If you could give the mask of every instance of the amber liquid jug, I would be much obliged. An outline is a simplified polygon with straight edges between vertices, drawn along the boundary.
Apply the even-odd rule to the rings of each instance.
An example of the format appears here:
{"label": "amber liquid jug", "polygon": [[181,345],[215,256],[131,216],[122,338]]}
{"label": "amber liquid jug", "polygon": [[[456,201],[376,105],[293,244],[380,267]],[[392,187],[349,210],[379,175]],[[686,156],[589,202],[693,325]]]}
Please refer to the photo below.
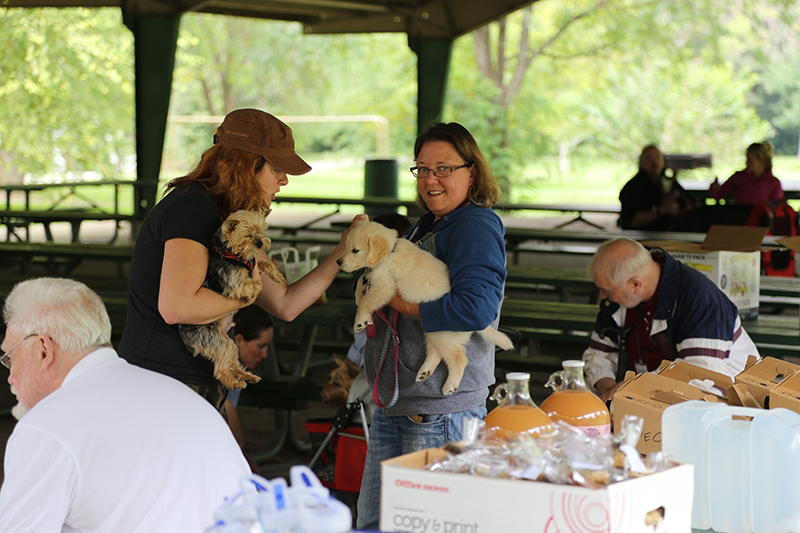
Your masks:
{"label": "amber liquid jug", "polygon": [[583,372],[584,361],[572,360],[562,362],[563,370],[553,373],[545,386],[553,388],[554,392],[542,403],[541,408],[552,420],[560,420],[580,429],[588,436],[593,436],[609,434],[611,430],[611,420],[609,412],[604,402],[590,391],[586,385]]}
{"label": "amber liquid jug", "polygon": [[485,419],[486,427],[491,428],[496,428],[496,435],[502,438],[507,438],[524,433],[534,436],[539,436],[552,430],[552,421],[531,399],[529,391],[530,374],[521,372],[515,372],[506,374],[507,383],[497,386],[491,399],[498,402],[498,406],[488,413]]}

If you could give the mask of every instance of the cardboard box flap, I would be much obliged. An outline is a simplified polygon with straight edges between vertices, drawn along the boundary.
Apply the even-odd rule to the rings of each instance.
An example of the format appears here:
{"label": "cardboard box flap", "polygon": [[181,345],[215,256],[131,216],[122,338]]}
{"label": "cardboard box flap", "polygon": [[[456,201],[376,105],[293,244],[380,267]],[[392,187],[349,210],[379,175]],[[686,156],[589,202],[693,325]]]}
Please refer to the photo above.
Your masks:
{"label": "cardboard box flap", "polygon": [[731,226],[715,225],[710,227],[700,248],[705,251],[733,251],[750,252],[759,250],[764,237],[769,229],[765,227],[753,226]]}
{"label": "cardboard box flap", "polygon": [[688,401],[692,400],[695,398],[690,398],[682,394],[678,391],[671,391],[657,390],[652,397],[652,399],[657,401],[671,405]]}
{"label": "cardboard box flap", "polygon": [[777,385],[784,379],[788,377],[800,369],[800,365],[772,357],[765,357],[749,365],[739,374],[735,378],[736,383],[754,383],[771,388]]}
{"label": "cardboard box flap", "polygon": [[764,357],[747,366],[735,379],[736,384],[744,385],[750,393],[760,405],[766,408],[772,406],[767,400],[768,392],[774,388],[785,379],[800,369],[800,365],[772,357]]}
{"label": "cardboard box flap", "polygon": [[776,242],[796,252],[800,252],[800,236],[794,236],[792,237],[784,237],[776,240]]}
{"label": "cardboard box flap", "polygon": [[743,384],[735,384],[728,391],[728,397],[732,404],[746,407],[763,408],[764,406],[759,403],[747,389]]}
{"label": "cardboard box flap", "polygon": [[724,402],[725,399],[713,394],[708,394],[698,398],[689,397],[683,394],[679,391],[673,391],[657,390],[651,398],[651,399],[665,404],[672,405],[686,401],[699,400],[710,402]]}
{"label": "cardboard box flap", "polygon": [[734,382],[733,378],[724,374],[683,361],[676,361],[666,365],[663,364],[657,373],[687,383],[694,379],[702,381],[708,379],[712,380],[716,386],[720,388],[720,394],[724,394],[727,389],[733,386]]}
{"label": "cardboard box flap", "polygon": [[782,407],[800,413],[800,371],[796,371],[771,390],[768,395],[770,408],[772,409]]}
{"label": "cardboard box flap", "polygon": [[391,464],[408,468],[419,469],[424,469],[429,465],[443,460],[447,457],[448,453],[444,450],[440,448],[431,448],[408,454],[383,461],[381,464]]}

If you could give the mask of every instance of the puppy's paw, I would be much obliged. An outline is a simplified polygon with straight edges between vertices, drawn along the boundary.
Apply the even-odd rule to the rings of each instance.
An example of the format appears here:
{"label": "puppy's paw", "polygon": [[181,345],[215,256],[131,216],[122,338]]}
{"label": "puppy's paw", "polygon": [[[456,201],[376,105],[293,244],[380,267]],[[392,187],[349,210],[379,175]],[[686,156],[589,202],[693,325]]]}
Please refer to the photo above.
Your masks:
{"label": "puppy's paw", "polygon": [[286,283],[285,278],[276,265],[272,260],[268,259],[267,260],[259,261],[259,268],[262,274],[266,274],[269,278],[278,283]]}
{"label": "puppy's paw", "polygon": [[364,330],[365,328],[373,323],[371,314],[367,312],[359,310],[356,314],[355,318],[354,329],[355,332],[359,332]]}
{"label": "puppy's paw", "polygon": [[445,397],[451,395],[456,392],[457,388],[458,388],[459,382],[449,377],[444,384],[442,388],[442,393]]}
{"label": "puppy's paw", "polygon": [[218,372],[215,376],[222,384],[231,389],[238,389],[246,387],[247,383],[256,383],[260,381],[260,377],[247,371],[246,369],[238,367],[234,367]]}
{"label": "puppy's paw", "polygon": [[448,396],[453,394],[456,392],[457,388],[455,387],[449,386],[446,382],[442,389],[442,393],[444,396]]}
{"label": "puppy's paw", "polygon": [[416,382],[421,382],[425,381],[431,376],[432,372],[431,370],[421,369],[418,373],[416,377]]}
{"label": "puppy's paw", "polygon": [[238,379],[232,372],[228,371],[219,371],[215,373],[215,378],[226,387],[230,389],[235,389],[244,388],[247,384],[243,381]]}

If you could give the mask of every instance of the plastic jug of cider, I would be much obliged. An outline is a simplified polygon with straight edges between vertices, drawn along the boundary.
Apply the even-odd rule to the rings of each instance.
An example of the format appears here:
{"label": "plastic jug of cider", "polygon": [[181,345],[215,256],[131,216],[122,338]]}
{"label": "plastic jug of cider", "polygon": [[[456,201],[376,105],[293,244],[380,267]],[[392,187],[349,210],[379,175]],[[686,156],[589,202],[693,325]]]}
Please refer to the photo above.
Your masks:
{"label": "plastic jug of cider", "polygon": [[611,418],[608,410],[604,402],[590,391],[586,385],[583,372],[584,361],[576,360],[567,360],[562,363],[564,369],[553,373],[545,386],[552,388],[554,392],[542,403],[541,408],[553,421],[560,420],[580,429],[588,436],[595,436],[609,434],[611,430]]}
{"label": "plastic jug of cider", "polygon": [[507,383],[498,385],[490,399],[498,401],[498,406],[487,414],[485,421],[487,427],[496,429],[496,434],[502,438],[507,438],[524,433],[536,436],[552,431],[552,421],[531,399],[529,391],[530,373],[514,372],[506,374]]}

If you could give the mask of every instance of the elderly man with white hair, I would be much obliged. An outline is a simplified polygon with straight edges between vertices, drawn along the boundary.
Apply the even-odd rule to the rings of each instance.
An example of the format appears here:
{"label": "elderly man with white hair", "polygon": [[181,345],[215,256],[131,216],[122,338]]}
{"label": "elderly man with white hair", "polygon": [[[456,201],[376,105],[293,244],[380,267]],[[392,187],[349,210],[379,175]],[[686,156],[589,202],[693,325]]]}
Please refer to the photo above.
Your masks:
{"label": "elderly man with white hair", "polygon": [[[677,261],[660,248],[649,252],[639,243],[624,237],[604,242],[598,249],[590,266],[590,273],[601,294],[600,309],[588,349],[584,353],[586,381],[604,401],[610,400],[620,385],[618,370],[622,342],[627,350],[627,358],[622,363],[625,369],[639,373],[656,370],[662,361],[679,359],[732,376],[742,372],[749,355],[759,355],[756,347],[742,326],[736,305],[711,281],[701,273]],[[624,339],[619,339],[618,332],[623,332]]]}
{"label": "elderly man with white hair", "polygon": [[0,531],[34,531],[151,532],[201,531],[213,524],[213,513],[229,495],[236,493],[241,479],[251,472],[225,421],[214,408],[189,388],[173,379],[126,363],[110,346],[111,324],[102,300],[84,284],[65,279],[41,278],[18,283],[5,300],[4,317],[7,327],[0,362],[10,370],[8,380],[20,404],[12,411],[20,419],[7,443],[4,462],[5,476],[0,492]]}

